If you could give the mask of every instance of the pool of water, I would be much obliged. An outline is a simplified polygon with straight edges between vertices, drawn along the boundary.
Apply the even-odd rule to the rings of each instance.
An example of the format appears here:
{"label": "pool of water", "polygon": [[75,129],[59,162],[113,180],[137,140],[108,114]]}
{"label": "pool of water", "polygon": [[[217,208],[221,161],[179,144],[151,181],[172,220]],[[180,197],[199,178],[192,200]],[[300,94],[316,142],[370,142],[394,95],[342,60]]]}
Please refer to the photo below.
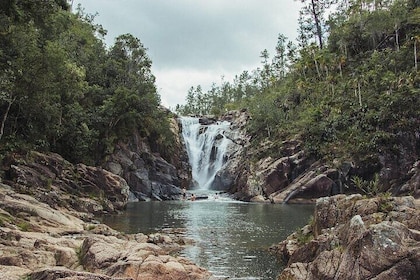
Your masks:
{"label": "pool of water", "polygon": [[268,251],[268,247],[283,240],[296,229],[306,224],[313,211],[313,205],[293,205],[245,203],[219,197],[205,200],[188,201],[144,202],[129,203],[126,211],[120,215],[102,217],[101,221],[116,229],[128,233],[136,233],[141,232],[147,234],[170,228],[185,228],[185,237],[193,239],[194,244],[185,248],[180,254],[212,272],[215,277],[221,279],[275,279],[283,268],[282,264],[272,255]]}

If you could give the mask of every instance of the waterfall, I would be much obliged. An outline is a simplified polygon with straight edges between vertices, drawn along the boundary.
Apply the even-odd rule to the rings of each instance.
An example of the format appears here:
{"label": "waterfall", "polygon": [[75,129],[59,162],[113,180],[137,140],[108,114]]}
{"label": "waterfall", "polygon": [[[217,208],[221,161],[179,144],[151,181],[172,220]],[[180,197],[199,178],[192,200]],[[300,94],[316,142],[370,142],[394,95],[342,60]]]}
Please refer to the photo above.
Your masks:
{"label": "waterfall", "polygon": [[230,122],[224,121],[219,121],[215,124],[205,125],[200,124],[198,118],[188,117],[181,117],[182,133],[192,170],[192,177],[197,189],[212,189],[212,184],[218,171],[222,169],[227,159],[226,152],[231,141],[223,134],[230,130]]}

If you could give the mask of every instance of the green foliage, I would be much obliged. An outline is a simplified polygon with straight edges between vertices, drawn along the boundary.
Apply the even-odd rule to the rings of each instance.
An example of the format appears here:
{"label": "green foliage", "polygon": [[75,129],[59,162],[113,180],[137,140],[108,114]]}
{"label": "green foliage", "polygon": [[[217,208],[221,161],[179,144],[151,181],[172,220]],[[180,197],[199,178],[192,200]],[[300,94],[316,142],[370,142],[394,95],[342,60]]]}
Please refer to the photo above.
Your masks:
{"label": "green foliage", "polygon": [[313,216],[311,215],[309,218],[306,226],[302,228],[298,228],[295,232],[295,238],[299,245],[304,245],[308,243],[312,240],[314,239],[313,230],[315,221]]}
{"label": "green foliage", "polygon": [[75,250],[76,256],[77,254],[78,262],[81,266],[83,262],[83,256],[84,258],[83,253],[82,246],[78,247]]}
{"label": "green foliage", "polygon": [[386,192],[378,195],[379,199],[379,203],[378,208],[379,212],[381,212],[387,214],[393,210],[394,208],[394,206],[392,202],[391,193],[387,192]]}
{"label": "green foliage", "polygon": [[13,218],[8,215],[1,213],[0,214],[0,224],[1,228],[3,225],[4,227],[6,223],[10,223],[11,222]]}
{"label": "green foliage", "polygon": [[[186,105],[177,107],[180,114],[199,114],[213,112],[222,113],[225,108],[249,108],[252,118],[247,127],[254,147],[261,147],[261,143],[277,143],[288,137],[298,137],[303,140],[304,150],[315,158],[330,161],[337,159],[350,159],[358,164],[369,167],[372,176],[378,169],[380,155],[392,155],[398,159],[402,153],[414,153],[413,159],[418,158],[419,148],[418,138],[420,123],[418,112],[420,105],[420,77],[418,73],[418,58],[420,23],[419,1],[404,0],[386,1],[352,1],[302,1],[307,4],[301,14],[299,45],[295,46],[280,35],[276,48],[276,53],[271,64],[266,50],[262,52],[262,68],[236,77],[233,83],[223,81],[222,86],[215,86],[205,94],[201,88],[191,88]],[[362,192],[372,195],[382,192],[376,180],[368,181],[354,176],[354,183]],[[257,157],[272,156],[279,152],[278,144],[273,144]],[[319,23],[314,22],[314,16],[309,8],[315,4]],[[335,3],[329,17],[325,18],[325,8]]]}
{"label": "green foliage", "polygon": [[165,150],[173,138],[169,133],[162,133],[169,125],[167,118],[161,118],[160,99],[155,87],[155,79],[151,72],[151,62],[146,53],[146,49],[137,38],[129,34],[119,36],[111,48],[107,50],[102,39],[106,31],[99,25],[94,24],[94,16],[85,14],[80,5],[75,14],[71,13],[67,1],[55,0],[37,1],[7,1],[0,6],[0,56],[0,86],[0,155],[12,151],[36,149],[37,150],[58,152],[70,161],[97,164],[119,139],[123,139],[138,131],[151,142],[156,140],[160,141],[155,150]]}
{"label": "green foliage", "polygon": [[28,275],[24,275],[20,277],[20,280],[31,280],[32,278],[29,274]]}
{"label": "green foliage", "polygon": [[31,226],[28,222],[24,221],[22,221],[17,224],[18,228],[22,231],[29,231]]}
{"label": "green foliage", "polygon": [[90,231],[94,230],[96,227],[96,225],[94,224],[90,224],[87,226],[87,230]]}
{"label": "green foliage", "polygon": [[358,176],[353,176],[351,179],[352,183],[356,186],[356,188],[366,195],[370,197],[376,196],[382,192],[379,182],[379,174],[375,174],[374,179],[369,181],[367,181],[363,179]]}
{"label": "green foliage", "polygon": [[303,245],[307,244],[312,240],[314,239],[312,232],[306,232],[302,229],[298,229],[295,231],[296,237],[296,239],[299,245]]}

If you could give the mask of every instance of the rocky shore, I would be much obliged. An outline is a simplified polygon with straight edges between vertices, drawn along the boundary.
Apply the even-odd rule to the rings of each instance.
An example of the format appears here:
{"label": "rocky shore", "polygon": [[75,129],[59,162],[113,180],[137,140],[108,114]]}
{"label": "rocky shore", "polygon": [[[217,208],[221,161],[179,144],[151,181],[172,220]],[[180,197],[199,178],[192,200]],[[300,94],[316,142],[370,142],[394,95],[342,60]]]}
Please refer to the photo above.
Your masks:
{"label": "rocky shore", "polygon": [[388,279],[412,280],[420,278],[420,203],[412,197],[394,197],[383,195],[373,198],[365,198],[360,195],[339,195],[317,199],[313,220],[308,225],[289,236],[286,240],[270,249],[277,254],[287,262],[287,266],[278,279],[285,280],[338,279],[342,280],[367,279],[383,280]]}
{"label": "rocky shore", "polygon": [[[11,159],[0,187],[0,274],[4,280],[19,280],[24,279],[39,280],[60,279],[73,280],[104,279],[213,279],[210,273],[176,254],[188,242],[178,233],[134,234],[123,234],[95,221],[93,213],[115,212],[124,208],[128,198],[128,186],[120,177],[100,168],[71,165],[56,154],[31,153],[24,158],[18,157]],[[419,279],[420,272],[420,202],[412,197],[392,197],[384,194],[374,198],[367,198],[360,195],[339,195],[317,199],[313,218],[307,225],[270,250],[287,261],[287,266],[278,279]]]}
{"label": "rocky shore", "polygon": [[122,178],[101,168],[70,164],[56,154],[44,154],[33,152],[24,157],[16,156],[4,161],[2,181],[0,185],[0,274],[2,280],[13,280],[28,279],[35,280],[64,279],[68,280],[117,279],[211,279],[210,272],[175,254],[188,242],[178,234],[123,234],[95,221],[94,214],[116,212],[124,209],[129,195],[128,186]]}

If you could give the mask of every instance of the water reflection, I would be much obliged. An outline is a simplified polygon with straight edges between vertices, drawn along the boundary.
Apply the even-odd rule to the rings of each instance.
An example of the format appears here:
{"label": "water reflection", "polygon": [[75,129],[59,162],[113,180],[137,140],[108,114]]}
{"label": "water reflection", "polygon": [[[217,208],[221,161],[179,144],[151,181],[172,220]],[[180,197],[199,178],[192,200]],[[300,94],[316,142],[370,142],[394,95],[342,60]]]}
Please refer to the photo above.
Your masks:
{"label": "water reflection", "polygon": [[282,268],[275,258],[266,251],[269,246],[282,240],[293,231],[306,223],[313,210],[313,205],[292,205],[252,204],[220,199],[216,200],[156,202],[146,202],[130,203],[125,213],[121,215],[104,217],[103,222],[121,231],[128,233],[142,232],[147,234],[167,228],[186,228],[185,236],[195,240],[195,244],[186,248],[181,254],[199,265],[208,269],[218,278],[223,279],[227,278],[232,279],[275,279]]}

